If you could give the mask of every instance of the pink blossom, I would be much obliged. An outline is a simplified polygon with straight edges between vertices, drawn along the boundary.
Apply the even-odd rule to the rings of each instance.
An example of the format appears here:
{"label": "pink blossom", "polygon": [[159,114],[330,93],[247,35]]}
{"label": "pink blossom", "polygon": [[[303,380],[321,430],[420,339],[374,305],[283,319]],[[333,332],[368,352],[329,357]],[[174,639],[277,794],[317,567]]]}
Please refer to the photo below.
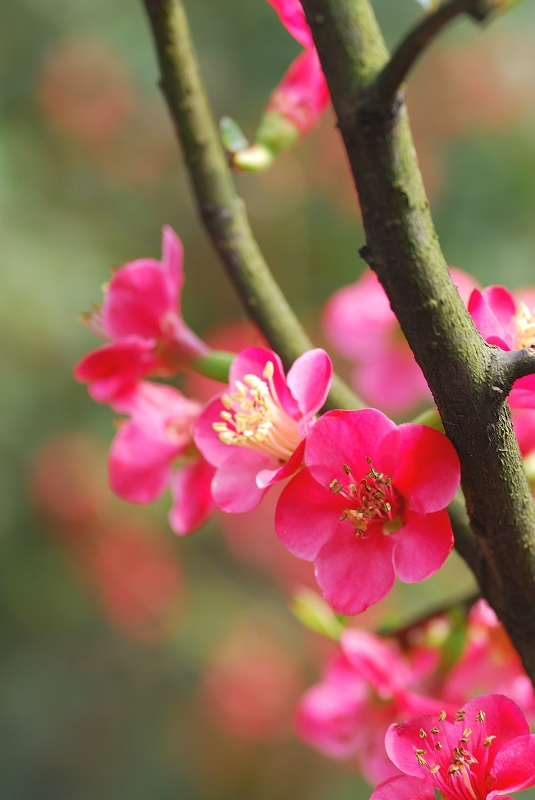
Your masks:
{"label": "pink blossom", "polygon": [[280,540],[296,555],[315,562],[316,577],[326,600],[341,614],[358,614],[384,597],[392,587],[396,576],[408,583],[420,581],[437,572],[453,546],[453,536],[446,508],[457,490],[460,478],[459,460],[453,446],[443,434],[423,425],[405,424],[398,427],[377,409],[333,411],[320,418],[307,436],[304,459],[306,467],[294,477],[282,493],[276,512],[275,527]]}
{"label": "pink blossom", "polygon": [[[488,343],[507,351],[521,349],[535,345],[535,314],[533,290],[518,291],[518,302],[509,291],[501,286],[490,286],[480,291],[476,289],[472,292],[468,305],[468,309],[481,335]],[[512,408],[535,408],[535,375],[530,375],[516,380],[509,395],[509,402]],[[523,300],[524,295],[530,306]]]}
{"label": "pink blossom", "polygon": [[[375,274],[367,268],[358,281],[337,291],[328,302],[324,310],[323,323],[327,339],[340,354],[355,363],[352,375],[352,382],[357,392],[371,405],[383,408],[390,413],[405,413],[422,402],[431,400],[431,395],[424,377],[406,341],[384,291]],[[467,273],[452,267],[449,272],[465,304],[476,283]]]}
{"label": "pink blossom", "polygon": [[330,359],[323,350],[318,349],[307,352],[297,359],[285,377],[281,361],[274,351],[261,348],[248,348],[237,355],[230,369],[229,384],[226,391],[210,403],[201,415],[195,429],[195,442],[207,460],[217,468],[212,485],[212,493],[217,506],[226,512],[246,512],[256,507],[267,487],[278,481],[291,476],[302,464],[304,437],[314,422],[315,415],[324,403],[330,386],[332,371]]}
{"label": "pink blossom", "polygon": [[268,0],[280,17],[281,21],[288,31],[305,49],[293,62],[271,95],[264,113],[257,128],[253,145],[233,154],[233,162],[238,169],[262,169],[269,165],[275,156],[306,135],[314,128],[329,103],[329,91],[305,16],[299,0]]}
{"label": "pink blossom", "polygon": [[441,692],[442,697],[452,703],[458,704],[475,695],[491,692],[505,693],[521,706],[530,719],[535,719],[535,694],[531,682],[527,676],[517,652],[514,648],[505,630],[486,601],[481,599],[472,607],[467,621],[466,644],[459,660],[448,673]]}
{"label": "pink blossom", "polygon": [[384,736],[388,725],[395,721],[401,721],[411,714],[438,713],[444,706],[444,702],[425,695],[418,691],[418,685],[436,664],[436,660],[426,660],[423,672],[417,658],[414,663],[393,643],[365,631],[348,629],[342,635],[339,648],[329,664],[321,682],[310,688],[304,695],[297,710],[296,723],[299,736],[325,754],[335,758],[347,758],[356,754],[364,777],[371,782],[379,781],[399,772],[386,755],[384,748]]}
{"label": "pink blossom", "polygon": [[183,321],[180,310],[180,298],[184,280],[183,265],[183,248],[180,240],[169,226],[163,228],[162,261],[146,258],[127,263],[115,272],[106,290],[101,309],[89,319],[89,326],[110,342],[87,355],[75,368],[75,375],[78,380],[89,383],[90,394],[99,402],[110,402],[120,411],[140,379],[150,374],[159,375],[172,375],[190,359],[207,354],[209,349]]}
{"label": "pink blossom", "polygon": [[436,716],[420,716],[409,719],[401,725],[392,724],[386,733],[385,744],[390,760],[405,774],[388,779],[378,786],[370,800],[434,800],[436,789],[445,800],[491,800],[535,785],[535,736],[530,734],[529,726],[520,708],[508,697],[498,694],[479,696],[470,701],[450,719],[445,711]]}
{"label": "pink blossom", "polygon": [[186,398],[177,390],[165,385],[141,382],[130,404],[130,418],[121,425],[112,445],[109,460],[110,486],[117,495],[133,503],[149,503],[155,500],[169,487],[173,496],[173,505],[170,515],[170,525],[177,534],[188,534],[204,523],[214,510],[210,487],[214,471],[196,449],[192,439],[193,426],[202,409],[202,405]]}

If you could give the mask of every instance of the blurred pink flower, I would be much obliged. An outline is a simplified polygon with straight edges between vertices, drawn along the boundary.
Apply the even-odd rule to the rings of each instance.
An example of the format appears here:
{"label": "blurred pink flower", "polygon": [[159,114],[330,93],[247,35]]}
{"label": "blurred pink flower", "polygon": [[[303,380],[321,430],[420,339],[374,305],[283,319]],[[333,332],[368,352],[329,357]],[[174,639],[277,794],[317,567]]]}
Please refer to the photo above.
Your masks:
{"label": "blurred pink flower", "polygon": [[388,725],[395,721],[401,721],[410,715],[439,713],[445,702],[418,692],[418,685],[436,665],[436,660],[411,661],[395,644],[368,632],[348,628],[342,635],[339,648],[329,664],[321,682],[310,688],[301,699],[296,718],[297,732],[302,739],[327,755],[336,758],[347,758],[356,755],[363,775],[371,784],[400,772],[387,757],[384,747],[384,738]]}
{"label": "blurred pink flower", "polygon": [[295,476],[284,490],[277,506],[275,528],[280,539],[295,555],[315,562],[316,578],[325,598],[337,612],[349,615],[360,613],[384,597],[393,586],[396,574],[402,581],[410,583],[423,580],[436,572],[444,562],[453,545],[453,535],[446,507],[459,487],[460,469],[457,454],[448,439],[437,431],[423,425],[405,424],[398,427],[379,410],[366,409],[355,411],[332,411],[321,417],[307,436],[304,457],[306,467]]}
{"label": "blurred pink flower", "polygon": [[474,695],[494,692],[506,694],[519,704],[530,720],[535,718],[535,695],[533,687],[523,668],[522,663],[505,630],[486,601],[481,599],[471,609],[467,622],[467,640],[462,654],[459,660],[447,674],[441,693],[442,697],[452,703],[461,704]]}
{"label": "blurred pink flower", "polygon": [[[476,289],[471,294],[468,307],[470,313],[483,338],[489,343],[506,351],[523,349],[535,345],[535,309],[532,302],[528,305],[523,301],[521,291],[517,302],[509,291],[501,286],[490,286],[480,291]],[[509,395],[509,402],[512,408],[535,408],[535,375],[529,375],[516,380]],[[533,290],[526,290],[526,297],[533,301]]]}
{"label": "blurred pink flower", "polygon": [[227,390],[207,406],[196,424],[194,438],[199,449],[206,459],[217,468],[212,484],[212,493],[217,506],[226,512],[245,512],[256,507],[267,487],[278,481],[291,476],[302,464],[304,438],[315,419],[315,415],[324,403],[331,383],[332,367],[329,357],[323,350],[318,349],[307,352],[297,359],[285,377],[281,361],[277,354],[270,350],[261,348],[248,348],[237,355],[231,366]]}
{"label": "blurred pink flower", "polygon": [[209,487],[215,470],[201,455],[193,444],[193,427],[202,409],[202,405],[186,398],[177,390],[165,385],[141,382],[131,400],[129,409],[130,418],[121,425],[110,450],[109,465],[110,486],[117,495],[133,503],[149,503],[155,500],[169,487],[173,496],[173,504],[169,518],[171,526],[177,534],[188,534],[207,521],[215,508]]}
{"label": "blurred pink flower", "polygon": [[201,691],[206,712],[218,728],[247,740],[261,742],[278,740],[289,735],[291,728],[291,713],[301,687],[299,664],[289,651],[287,645],[268,631],[248,624],[242,624],[217,646],[207,664],[202,678]]}
{"label": "blurred pink flower", "polygon": [[89,392],[95,400],[111,404],[119,410],[124,410],[124,406],[140,379],[150,374],[171,376],[190,359],[204,355],[210,350],[186,324],[181,316],[180,301],[184,279],[183,266],[183,248],[180,240],[171,228],[167,226],[163,230],[163,253],[161,262],[147,258],[129,262],[115,272],[107,288],[101,309],[89,317],[88,324],[93,330],[111,341],[89,354],[75,367],[75,376],[80,381],[89,383]]}
{"label": "blurred pink flower", "polygon": [[[375,274],[367,268],[358,281],[337,291],[328,302],[324,310],[323,323],[326,337],[336,351],[355,364],[352,375],[352,382],[356,390],[370,405],[379,407],[390,413],[403,414],[423,402],[432,400],[427,383],[406,341],[384,291]],[[465,304],[476,283],[468,274],[456,268],[450,268],[450,274]]]}
{"label": "blurred pink flower", "polygon": [[118,528],[116,521],[112,529],[98,539],[90,548],[85,559],[94,587],[97,591],[102,605],[110,620],[127,635],[145,642],[160,642],[169,638],[175,633],[182,610],[183,582],[175,554],[165,538],[159,536],[159,531],[123,523]]}
{"label": "blurred pink flower", "polygon": [[489,800],[525,789],[535,784],[535,735],[530,735],[529,726],[520,708],[504,695],[492,694],[478,697],[470,701],[449,722],[445,711],[436,716],[416,716],[399,725],[394,724],[388,730],[385,740],[386,749],[391,761],[405,774],[387,779],[372,793],[371,800],[434,800],[436,789],[444,800]]}

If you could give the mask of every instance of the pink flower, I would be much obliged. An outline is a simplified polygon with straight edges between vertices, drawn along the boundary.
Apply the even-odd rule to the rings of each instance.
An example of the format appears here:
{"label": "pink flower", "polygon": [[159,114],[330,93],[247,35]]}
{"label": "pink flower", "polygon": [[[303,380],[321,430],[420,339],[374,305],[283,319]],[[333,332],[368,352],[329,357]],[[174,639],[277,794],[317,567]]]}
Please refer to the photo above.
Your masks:
{"label": "pink flower", "polygon": [[233,162],[238,169],[250,170],[261,169],[269,165],[275,156],[286,149],[313,129],[328,105],[330,96],[313,40],[299,0],[268,0],[280,17],[281,21],[288,31],[305,49],[293,62],[272,94],[257,129],[253,145],[233,154]]}
{"label": "pink flower", "polygon": [[468,702],[450,721],[445,711],[438,715],[413,717],[402,724],[390,726],[385,739],[386,750],[393,763],[405,774],[388,779],[377,787],[370,800],[434,800],[436,789],[445,800],[491,800],[535,785],[535,739],[521,710],[512,700],[501,694],[491,694],[478,697]]}
{"label": "pink flower", "polygon": [[246,512],[256,507],[267,487],[278,481],[293,475],[302,463],[304,438],[314,421],[315,415],[324,403],[330,386],[332,371],[330,359],[323,350],[318,349],[307,352],[297,359],[285,377],[280,359],[273,351],[261,348],[248,348],[237,355],[230,369],[228,388],[221,396],[212,401],[201,415],[195,429],[195,442],[207,460],[217,468],[212,485],[212,493],[217,506],[226,512]]}
{"label": "pink flower", "polygon": [[106,290],[103,304],[100,310],[89,319],[89,326],[111,342],[89,354],[75,367],[75,375],[78,380],[89,383],[90,394],[99,402],[110,402],[120,411],[140,379],[150,374],[172,375],[189,359],[204,355],[210,350],[190,329],[182,319],[180,311],[180,298],[184,277],[183,268],[183,248],[180,240],[171,228],[166,226],[163,230],[163,255],[161,261],[146,258],[127,263],[116,271]]}
{"label": "pink flower", "polygon": [[[371,405],[383,408],[390,413],[405,413],[422,402],[431,400],[431,395],[424,377],[402,333],[384,290],[373,272],[367,268],[357,282],[338,290],[327,303],[323,317],[324,328],[327,339],[340,354],[355,363],[352,375],[352,382],[357,392]],[[476,283],[469,275],[455,268],[451,268],[450,273],[465,303]]]}
{"label": "pink flower", "polygon": [[379,781],[399,772],[386,755],[384,748],[384,736],[388,725],[394,721],[401,721],[411,714],[438,713],[444,706],[443,702],[418,692],[418,684],[437,663],[426,660],[423,672],[417,658],[413,664],[395,644],[364,631],[348,629],[342,634],[339,649],[331,661],[321,682],[310,688],[302,698],[297,711],[296,723],[299,736],[325,754],[335,758],[345,758],[356,755],[365,778],[371,783]]}
{"label": "pink flower", "polygon": [[275,526],[279,538],[294,555],[315,562],[316,577],[326,600],[339,612],[347,615],[358,614],[384,597],[393,586],[396,574],[403,581],[410,583],[422,580],[437,572],[453,546],[453,536],[446,508],[457,490],[460,478],[459,460],[453,446],[443,434],[424,425],[408,424],[398,426],[375,408],[355,411],[332,411],[320,418],[307,436],[304,459],[306,468],[297,474],[283,491],[276,511]]}
{"label": "pink flower", "polygon": [[210,485],[214,471],[195,448],[192,438],[193,427],[202,409],[202,405],[186,398],[179,392],[171,387],[142,381],[138,386],[130,407],[130,418],[121,425],[112,445],[109,460],[110,486],[117,495],[132,503],[149,503],[155,500],[169,487],[174,499],[169,519],[172,529],[179,534],[190,533],[204,523],[213,512],[214,506],[210,491]]}
{"label": "pink flower", "polygon": [[[480,291],[476,289],[472,292],[468,305],[468,309],[481,335],[488,343],[507,351],[521,349],[535,345],[535,317],[533,299],[533,290],[519,291],[519,301],[517,302],[509,291],[501,286],[490,286]],[[535,375],[530,375],[516,380],[509,396],[509,402],[512,408],[535,408]],[[524,294],[530,305],[522,300]]]}
{"label": "pink flower", "polygon": [[472,607],[467,621],[466,644],[459,660],[448,673],[440,695],[450,702],[458,704],[475,695],[490,692],[505,693],[515,701],[519,703],[530,719],[535,719],[535,694],[531,683],[525,672],[518,654],[514,648],[505,630],[490,607],[485,600],[480,600]]}

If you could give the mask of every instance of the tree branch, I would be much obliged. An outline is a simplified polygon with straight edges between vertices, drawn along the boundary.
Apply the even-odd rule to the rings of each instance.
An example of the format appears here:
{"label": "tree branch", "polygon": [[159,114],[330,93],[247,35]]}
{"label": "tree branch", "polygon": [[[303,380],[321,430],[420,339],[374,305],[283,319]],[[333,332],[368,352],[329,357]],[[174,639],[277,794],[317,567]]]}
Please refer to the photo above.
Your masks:
{"label": "tree branch", "polygon": [[446,431],[460,457],[463,489],[472,527],[479,543],[480,557],[471,563],[483,593],[505,626],[533,681],[535,677],[535,624],[532,610],[535,606],[535,510],[511,422],[505,393],[493,390],[503,377],[497,351],[482,340],[450,279],[430,213],[408,125],[405,105],[399,94],[389,102],[379,102],[373,84],[390,59],[368,0],[301,0],[328,83],[358,193],[367,240],[368,259],[379,278],[432,391]]}
{"label": "tree branch", "polygon": [[500,350],[498,354],[501,362],[501,370],[503,375],[503,379],[508,393],[514,382],[519,379],[535,373],[535,345],[521,350],[505,351]]}
{"label": "tree branch", "polygon": [[[249,315],[255,320],[273,348],[280,356],[287,369],[301,353],[314,347],[275,281],[254,238],[242,201],[237,195],[232,178],[207,101],[191,39],[185,10],[181,0],[144,0],[154,36],[162,78],[162,87],[180,138],[194,192],[203,222]],[[365,405],[341,380],[335,377],[329,400],[330,407],[357,408]]]}
{"label": "tree branch", "polygon": [[376,101],[385,104],[391,103],[408,74],[424,50],[430,45],[433,40],[449,23],[462,14],[467,13],[482,22],[491,11],[482,9],[482,0],[450,0],[441,5],[433,12],[424,17],[422,21],[410,32],[397,48],[388,62],[376,78],[374,85],[374,89]]}

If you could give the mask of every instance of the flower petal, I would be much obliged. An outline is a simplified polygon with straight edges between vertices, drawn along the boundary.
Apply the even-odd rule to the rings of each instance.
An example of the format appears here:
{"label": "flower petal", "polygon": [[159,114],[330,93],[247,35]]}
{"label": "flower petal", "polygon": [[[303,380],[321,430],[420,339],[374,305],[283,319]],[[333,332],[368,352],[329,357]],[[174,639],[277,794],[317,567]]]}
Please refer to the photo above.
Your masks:
{"label": "flower petal", "polygon": [[400,436],[399,459],[397,467],[392,479],[397,489],[408,498],[409,508],[424,514],[437,511],[446,507],[457,491],[460,481],[460,466],[457,454],[452,444],[444,434],[424,425],[407,423],[399,427]]}
{"label": "flower petal", "polygon": [[480,333],[485,340],[493,339],[493,343],[507,350],[514,349],[513,335],[506,329],[516,313],[516,305],[512,296],[503,286],[492,286],[480,291],[476,289],[472,292],[468,305],[468,309]]}
{"label": "flower petal", "polygon": [[339,517],[343,510],[343,503],[328,490],[320,486],[312,477],[308,469],[303,469],[288,484],[283,491],[277,505],[275,517],[275,530],[280,540],[294,555],[307,560],[313,560],[320,549],[336,531],[339,525]]}
{"label": "flower petal", "polygon": [[[280,82],[273,91],[266,107],[266,112],[259,124],[255,139],[264,144],[275,153],[291,144],[288,122],[294,125],[296,138],[307,135],[316,125],[328,105],[330,97],[327,85],[316,50],[310,49],[303,52],[294,60]],[[286,123],[281,124],[280,136],[278,138],[275,120],[279,114]]]}
{"label": "flower petal", "polygon": [[265,490],[256,486],[256,474],[269,463],[266,456],[244,447],[235,447],[229,446],[230,454],[220,465],[214,476],[211,487],[213,499],[218,508],[229,513],[239,513],[251,510],[257,506]]}
{"label": "flower petal", "polygon": [[[324,415],[315,423],[307,437],[305,448],[305,463],[316,480],[327,488],[334,477],[347,484],[347,476],[343,468],[344,463],[350,467],[354,476],[360,479],[369,471],[370,465],[366,458],[371,458],[375,469],[387,475],[392,475],[398,459],[397,426],[391,420],[375,408],[353,411],[332,411]],[[383,442],[388,435],[388,446]]]}
{"label": "flower petal", "polygon": [[307,418],[317,413],[324,403],[331,385],[332,373],[332,364],[330,358],[324,350],[318,348],[305,353],[296,360],[288,372],[287,377],[287,384],[290,391],[297,402],[300,413]]}
{"label": "flower petal", "polygon": [[392,558],[393,544],[389,537],[383,536],[380,530],[372,531],[370,525],[367,537],[357,540],[349,523],[340,523],[335,535],[321,548],[315,560],[316,577],[325,598],[337,612],[347,615],[359,614],[383,598],[392,588],[395,578],[395,573]]}
{"label": "flower petal", "polygon": [[526,735],[514,739],[505,744],[498,752],[495,757],[492,772],[496,781],[492,793],[488,795],[490,799],[495,792],[501,794],[505,792],[516,792],[535,785],[535,735]]}
{"label": "flower petal", "polygon": [[423,515],[410,511],[405,514],[403,527],[392,538],[396,540],[393,556],[395,570],[399,579],[407,583],[413,583],[426,579],[432,575],[443,565],[453,546],[454,540],[449,515],[445,509],[438,512]]}
{"label": "flower petal", "polygon": [[214,468],[203,458],[199,456],[195,460],[180,467],[175,473],[171,481],[171,489],[173,497],[173,503],[169,516],[171,528],[179,535],[189,534],[204,524],[216,509],[211,492],[211,483],[214,473]]}
{"label": "flower petal", "polygon": [[421,778],[396,775],[388,779],[379,785],[372,793],[370,800],[434,800],[435,797],[433,789],[430,785],[425,783]]}
{"label": "flower petal", "polygon": [[300,43],[307,48],[311,48],[314,46],[312,36],[305,17],[301,4],[298,0],[267,0],[276,11],[281,21],[290,34]]}
{"label": "flower petal", "polygon": [[181,448],[176,446],[171,440],[163,435],[158,435],[137,422],[129,420],[121,426],[111,446],[109,458],[109,472],[110,486],[113,492],[124,499],[134,503],[148,503],[160,496],[169,484],[171,473],[171,462],[175,456],[179,454]]}
{"label": "flower petal", "polygon": [[77,381],[89,383],[88,392],[98,402],[112,404],[117,410],[121,410],[134,391],[138,381],[153,371],[158,365],[153,353],[154,341],[132,336],[95,349],[82,359],[75,368],[74,373]]}

